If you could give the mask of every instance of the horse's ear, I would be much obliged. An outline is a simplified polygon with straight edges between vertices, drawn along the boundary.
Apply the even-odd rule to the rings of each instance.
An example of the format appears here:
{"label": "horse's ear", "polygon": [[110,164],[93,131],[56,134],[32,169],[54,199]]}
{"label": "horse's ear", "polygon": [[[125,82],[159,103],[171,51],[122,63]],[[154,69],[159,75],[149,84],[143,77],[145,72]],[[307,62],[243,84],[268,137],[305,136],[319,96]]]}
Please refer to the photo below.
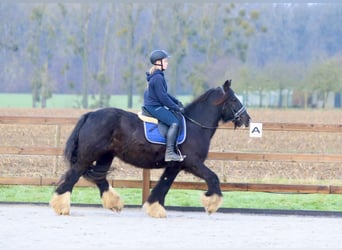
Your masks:
{"label": "horse's ear", "polygon": [[227,91],[231,86],[231,81],[233,80],[229,79],[231,80],[226,80],[223,86],[225,92],[227,92]]}

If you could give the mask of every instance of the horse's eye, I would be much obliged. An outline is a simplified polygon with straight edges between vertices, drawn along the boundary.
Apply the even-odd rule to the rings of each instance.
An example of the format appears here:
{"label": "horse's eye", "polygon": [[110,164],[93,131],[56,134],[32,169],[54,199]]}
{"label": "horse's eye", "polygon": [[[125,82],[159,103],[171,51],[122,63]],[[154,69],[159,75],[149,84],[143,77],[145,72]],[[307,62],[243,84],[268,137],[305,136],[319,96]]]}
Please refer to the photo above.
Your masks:
{"label": "horse's eye", "polygon": [[233,103],[237,102],[237,98],[235,97],[234,96],[231,100],[232,104]]}

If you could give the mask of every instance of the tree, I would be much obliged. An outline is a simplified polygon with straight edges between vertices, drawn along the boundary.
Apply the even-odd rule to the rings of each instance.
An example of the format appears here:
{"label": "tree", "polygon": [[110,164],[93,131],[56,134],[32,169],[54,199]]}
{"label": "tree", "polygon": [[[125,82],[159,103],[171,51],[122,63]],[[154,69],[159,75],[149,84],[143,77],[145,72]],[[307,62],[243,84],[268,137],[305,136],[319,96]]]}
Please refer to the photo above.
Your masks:
{"label": "tree", "polygon": [[141,12],[144,6],[139,4],[127,3],[129,4],[118,4],[119,11],[118,14],[120,18],[116,21],[120,21],[120,26],[118,27],[117,36],[126,42],[121,43],[121,51],[123,56],[122,60],[127,67],[123,74],[124,84],[127,90],[128,100],[127,105],[128,109],[133,107],[133,97],[134,89],[136,78],[136,72],[137,64],[138,60],[136,60],[137,56],[141,50],[141,44],[137,42],[137,27]]}
{"label": "tree", "polygon": [[84,4],[86,5],[82,5],[82,18],[81,41],[81,45],[79,53],[81,54],[83,65],[83,70],[82,89],[82,107],[84,108],[88,108],[88,100],[89,76],[88,55],[88,30],[90,15],[91,11],[88,4]]}
{"label": "tree", "polygon": [[[82,63],[81,64],[81,69],[79,69],[81,72],[81,78],[76,78],[81,80],[81,85],[80,87],[81,91],[81,99],[80,106],[83,108],[88,108],[89,104],[88,100],[89,96],[89,84],[90,80],[89,65],[89,48],[88,33],[91,11],[89,4],[85,3],[86,4],[77,4],[66,10],[63,10],[67,13],[63,14],[67,17],[71,18],[71,22],[70,22],[68,27],[65,27],[64,34],[66,37],[66,46],[70,48],[74,56],[73,60],[80,59]],[[73,87],[75,83],[71,83],[71,87]],[[69,68],[68,63],[65,69]]]}
{"label": "tree", "polygon": [[191,18],[188,18],[191,16],[194,9],[193,5],[188,5],[184,4],[181,6],[177,3],[173,3],[170,9],[171,13],[169,13],[170,16],[167,28],[165,29],[167,32],[168,42],[167,42],[169,50],[172,56],[172,66],[169,70],[170,74],[169,88],[170,88],[169,92],[176,95],[176,90],[184,87],[181,76],[184,74],[187,74],[188,67],[184,67],[183,62],[189,50],[189,41],[191,41],[193,37],[194,31],[194,26]]}
{"label": "tree", "polygon": [[107,90],[106,92],[106,87],[109,83],[110,82],[109,77],[109,75],[107,71],[107,59],[109,56],[109,48],[108,50],[109,45],[111,26],[111,21],[113,17],[115,10],[113,4],[110,4],[108,9],[106,12],[106,16],[104,28],[103,42],[99,65],[99,70],[95,73],[94,78],[98,85],[99,96],[97,102],[91,106],[93,107],[93,108],[110,106],[109,105],[110,95]]}
{"label": "tree", "polygon": [[[242,92],[246,90],[246,101],[252,92],[259,95],[259,106],[266,105],[267,92],[278,91],[283,100],[279,99],[278,106],[283,107],[290,105],[292,91],[296,91],[302,100],[304,94],[308,100],[312,93],[320,93],[321,102],[325,101],[329,92],[336,91],[332,79],[326,82],[334,73],[335,62],[325,67],[317,65],[336,57],[342,50],[342,31],[339,24],[342,20],[342,5],[331,3],[303,3],[246,3],[236,4],[223,2],[219,3],[166,3],[162,2],[148,3],[123,2],[121,3],[0,3],[0,62],[3,66],[0,70],[0,88],[2,92],[19,92],[32,91],[33,106],[44,106],[53,93],[75,93],[80,96],[77,107],[90,108],[109,106],[110,94],[124,94],[128,96],[127,107],[133,107],[133,94],[141,94],[146,85],[145,72],[150,66],[148,55],[154,49],[159,48],[166,49],[171,55],[170,66],[166,74],[169,85],[169,91],[174,94],[192,94],[196,96],[226,79],[233,79],[235,89]],[[328,75],[323,75],[329,70],[334,70]],[[87,101],[91,95],[94,100]],[[332,90],[324,90],[323,86]],[[322,79],[319,84],[317,79]]]}
{"label": "tree", "polygon": [[341,70],[342,66],[342,62],[341,57],[335,57],[333,58],[329,58],[317,63],[313,66],[309,75],[309,78],[312,85],[312,89],[318,91],[320,99],[322,102],[322,108],[326,107],[327,98],[329,93],[342,91],[342,74]]}
{"label": "tree", "polygon": [[33,75],[31,79],[32,89],[32,106],[36,107],[39,102],[41,103],[41,107],[44,108],[46,107],[46,100],[52,97],[52,93],[53,85],[51,79],[49,75],[49,70],[50,64],[54,54],[55,48],[55,43],[53,42],[56,36],[56,28],[53,22],[53,15],[52,13],[45,4],[33,8],[31,15],[31,20],[34,24],[32,31],[32,37],[29,42],[28,51],[30,55],[31,61],[34,68]]}
{"label": "tree", "polygon": [[193,48],[192,53],[199,53],[200,55],[204,55],[204,59],[203,63],[196,63],[193,69],[190,73],[188,77],[189,82],[193,82],[192,91],[192,95],[197,96],[209,87],[210,77],[206,73],[206,68],[216,61],[217,48],[219,47],[215,32],[218,27],[218,10],[220,9],[220,5],[216,4],[207,4],[203,6],[207,11],[203,12],[203,8],[202,10],[197,12],[199,16],[195,16],[199,23],[198,28],[195,34],[196,38],[193,42]]}
{"label": "tree", "polygon": [[236,91],[241,91],[243,94],[244,105],[251,105],[250,94],[253,93],[258,93],[258,102],[259,100],[258,106],[263,107],[267,106],[264,99],[265,93],[270,91],[272,88],[272,81],[269,75],[266,70],[261,70],[255,67],[249,66],[245,64],[240,68],[238,82],[238,88],[236,88]]}
{"label": "tree", "polygon": [[1,36],[0,41],[0,51],[5,50],[13,52],[17,52],[19,48],[18,44],[17,35],[13,31],[18,24],[19,26],[20,22],[19,21],[15,22],[5,22],[6,19],[12,19],[11,15],[15,10],[12,5],[8,4],[0,3],[0,13],[1,19],[0,32]]}
{"label": "tree", "polygon": [[256,11],[248,11],[241,6],[231,3],[229,4],[209,4],[205,5],[200,13],[199,21],[200,23],[196,41],[194,46],[197,52],[204,56],[205,59],[202,65],[195,67],[196,71],[192,73],[192,78],[196,75],[201,76],[202,80],[198,79],[198,85],[196,88],[196,92],[201,92],[208,86],[211,79],[214,79],[215,75],[212,75],[206,72],[214,72],[211,70],[219,66],[221,70],[225,70],[222,66],[222,58],[229,56],[238,58],[242,62],[246,62],[248,47],[248,39],[258,31],[264,32],[265,28],[258,28],[256,24],[260,14]]}

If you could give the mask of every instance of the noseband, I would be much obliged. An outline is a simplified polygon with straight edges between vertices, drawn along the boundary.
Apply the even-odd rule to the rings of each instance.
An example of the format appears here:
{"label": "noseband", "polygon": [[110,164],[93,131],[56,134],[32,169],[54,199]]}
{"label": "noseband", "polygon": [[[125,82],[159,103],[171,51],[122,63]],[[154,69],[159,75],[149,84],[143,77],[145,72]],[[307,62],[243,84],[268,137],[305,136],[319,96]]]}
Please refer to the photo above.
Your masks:
{"label": "noseband", "polygon": [[242,105],[242,107],[236,112],[235,113],[231,107],[231,110],[234,115],[234,118],[231,120],[229,120],[226,122],[230,121],[234,122],[240,120],[240,115],[241,117],[242,113],[246,111],[246,109],[244,105]]}

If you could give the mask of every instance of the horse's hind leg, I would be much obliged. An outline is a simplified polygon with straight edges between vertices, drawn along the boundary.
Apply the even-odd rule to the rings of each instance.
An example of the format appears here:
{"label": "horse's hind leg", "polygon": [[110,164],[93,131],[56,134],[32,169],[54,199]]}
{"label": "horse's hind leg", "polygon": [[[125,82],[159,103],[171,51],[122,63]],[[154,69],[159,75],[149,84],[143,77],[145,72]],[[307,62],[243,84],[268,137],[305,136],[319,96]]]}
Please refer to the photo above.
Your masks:
{"label": "horse's hind leg", "polygon": [[76,184],[80,177],[82,173],[80,171],[78,167],[72,166],[62,177],[54,194],[51,199],[49,203],[50,205],[58,215],[69,215],[70,213],[70,201],[72,190],[75,184]]}
{"label": "horse's hind leg", "polygon": [[111,165],[113,159],[113,155],[108,153],[109,154],[105,154],[97,160],[95,165],[88,168],[87,172],[82,176],[92,182],[96,184],[99,189],[101,198],[102,198],[103,207],[115,211],[121,211],[124,205],[119,195],[111,186],[108,181],[106,177],[108,171]]}

